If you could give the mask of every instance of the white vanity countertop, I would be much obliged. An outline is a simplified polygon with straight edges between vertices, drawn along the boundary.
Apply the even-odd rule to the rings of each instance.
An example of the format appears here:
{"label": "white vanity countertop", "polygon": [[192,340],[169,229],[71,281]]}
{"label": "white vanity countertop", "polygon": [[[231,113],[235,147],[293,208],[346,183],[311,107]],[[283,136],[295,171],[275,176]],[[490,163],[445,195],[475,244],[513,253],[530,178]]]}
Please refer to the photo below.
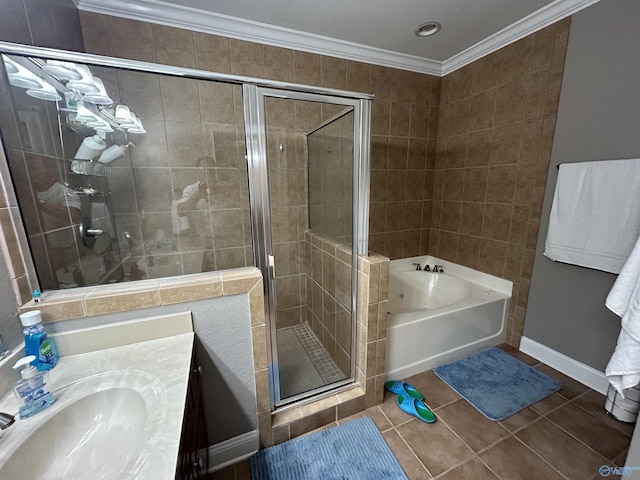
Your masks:
{"label": "white vanity countertop", "polygon": [[[177,320],[183,325],[176,329],[174,321],[170,336],[159,338],[155,323],[151,339],[145,340],[131,331],[132,326],[140,330],[144,323],[128,322],[107,330],[97,329],[103,337],[108,348],[69,355],[62,355],[56,367],[50,371],[49,383],[57,403],[25,420],[18,419],[18,404],[11,391],[0,400],[0,411],[15,415],[17,421],[0,435],[0,477],[13,472],[12,463],[24,466],[24,461],[17,462],[13,455],[25,458],[22,453],[15,454],[28,437],[30,443],[37,436],[56,439],[51,449],[38,447],[37,457],[28,460],[43,463],[44,473],[53,465],[55,470],[63,469],[66,479],[74,472],[82,472],[83,476],[73,478],[164,479],[175,478],[194,338],[189,318]],[[60,339],[61,350],[73,351],[73,338],[84,338],[77,335]],[[64,440],[79,436],[81,442],[74,441],[64,452]],[[83,425],[96,425],[88,432],[82,434]],[[132,339],[137,343],[111,346],[118,343],[126,343]],[[57,478],[55,473],[48,470],[53,475],[42,478]],[[74,432],[74,419],[80,426]],[[33,432],[46,422],[41,431]],[[19,356],[10,360],[11,366]],[[19,377],[16,372],[13,377],[16,381]],[[66,465],[60,465],[62,456]]]}

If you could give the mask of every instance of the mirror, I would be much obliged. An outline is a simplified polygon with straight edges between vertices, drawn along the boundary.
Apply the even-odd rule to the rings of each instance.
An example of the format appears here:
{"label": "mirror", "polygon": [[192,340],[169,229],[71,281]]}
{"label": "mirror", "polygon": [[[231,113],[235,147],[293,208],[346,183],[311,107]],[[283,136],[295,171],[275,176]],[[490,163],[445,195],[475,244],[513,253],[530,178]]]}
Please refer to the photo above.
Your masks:
{"label": "mirror", "polygon": [[242,107],[241,85],[41,58],[4,54],[0,85],[8,94],[0,96],[0,123],[8,161],[41,289],[48,290],[172,276],[253,265]]}

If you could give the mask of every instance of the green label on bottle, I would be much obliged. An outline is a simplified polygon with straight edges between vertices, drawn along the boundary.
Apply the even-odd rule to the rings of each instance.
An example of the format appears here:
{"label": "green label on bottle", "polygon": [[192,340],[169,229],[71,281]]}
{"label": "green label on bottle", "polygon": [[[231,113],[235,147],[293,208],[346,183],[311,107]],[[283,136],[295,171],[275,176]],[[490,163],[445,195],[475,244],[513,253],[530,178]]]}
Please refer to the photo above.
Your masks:
{"label": "green label on bottle", "polygon": [[46,340],[41,344],[40,349],[40,360],[41,362],[52,363],[53,361],[53,356],[54,356],[51,345],[49,340]]}

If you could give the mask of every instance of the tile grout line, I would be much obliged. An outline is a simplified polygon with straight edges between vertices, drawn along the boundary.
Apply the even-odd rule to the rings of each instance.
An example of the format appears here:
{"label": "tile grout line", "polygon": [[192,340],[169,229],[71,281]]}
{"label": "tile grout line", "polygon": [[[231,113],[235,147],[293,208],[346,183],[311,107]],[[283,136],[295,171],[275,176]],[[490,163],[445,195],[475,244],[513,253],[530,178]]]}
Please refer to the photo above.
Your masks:
{"label": "tile grout line", "polygon": [[[577,396],[573,399],[570,402],[596,419],[606,424],[608,424],[602,420],[592,412],[583,407],[574,401],[586,395],[593,390],[590,389],[585,392]],[[613,425],[610,426],[631,439],[632,435],[629,435],[625,432],[617,428]],[[621,423],[625,423],[617,419],[615,420]],[[609,417],[614,419],[616,417]],[[604,405],[603,408],[604,411]]]}
{"label": "tile grout line", "polygon": [[[392,428],[400,438],[414,457],[430,476],[433,480],[434,476],[420,458],[414,451],[411,447],[406,440],[392,423]],[[398,426],[404,425],[412,421],[412,419],[407,422],[403,423]]]}
{"label": "tile grout line", "polygon": [[[397,430],[396,425],[394,425],[382,408],[378,405],[377,407],[378,409],[389,423],[391,426],[391,428],[385,431],[394,430],[395,432],[406,446],[411,453],[428,474],[433,478],[432,474],[426,466],[413,450],[399,431]],[[414,419],[409,419],[409,420],[398,425],[399,426],[404,425],[408,423]]]}
{"label": "tile grout line", "polygon": [[[461,441],[463,445],[467,447],[472,453],[472,457],[466,459],[453,465],[448,471],[461,465],[471,460],[474,456],[479,457],[473,448],[465,442],[445,420],[438,416],[438,421],[443,423],[454,435],[457,439]],[[454,400],[456,401],[461,400],[466,401],[463,397],[459,397],[461,398]],[[446,472],[442,472],[440,475],[444,474]],[[448,404],[454,403],[453,401]]]}
{"label": "tile grout line", "polygon": [[599,452],[587,444],[582,440],[555,422],[551,419],[545,416],[544,418],[558,428],[587,448],[595,453],[604,459],[608,462],[612,463],[614,458],[615,458],[624,452],[624,450],[620,452],[615,456],[611,459],[609,459]]}
{"label": "tile grout line", "polygon": [[[543,457],[540,454],[530,447],[520,439],[514,435],[511,435],[515,440],[519,442],[526,448],[534,454],[539,458],[546,464],[555,471],[563,478],[567,480],[571,480],[561,472],[554,466],[550,463]],[[504,479],[507,480],[509,479]]]}

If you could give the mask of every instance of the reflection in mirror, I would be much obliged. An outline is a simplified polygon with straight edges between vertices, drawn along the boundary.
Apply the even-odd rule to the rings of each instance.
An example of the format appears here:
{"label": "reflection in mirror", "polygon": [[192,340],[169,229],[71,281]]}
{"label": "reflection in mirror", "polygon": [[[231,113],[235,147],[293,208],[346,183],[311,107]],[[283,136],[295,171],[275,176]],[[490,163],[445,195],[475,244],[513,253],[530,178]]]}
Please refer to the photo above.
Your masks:
{"label": "reflection in mirror", "polygon": [[[4,68],[0,75],[0,130],[41,288],[47,290],[172,276],[253,265],[243,124],[241,86],[218,82],[13,55],[3,55]],[[96,233],[87,239],[87,230]]]}

